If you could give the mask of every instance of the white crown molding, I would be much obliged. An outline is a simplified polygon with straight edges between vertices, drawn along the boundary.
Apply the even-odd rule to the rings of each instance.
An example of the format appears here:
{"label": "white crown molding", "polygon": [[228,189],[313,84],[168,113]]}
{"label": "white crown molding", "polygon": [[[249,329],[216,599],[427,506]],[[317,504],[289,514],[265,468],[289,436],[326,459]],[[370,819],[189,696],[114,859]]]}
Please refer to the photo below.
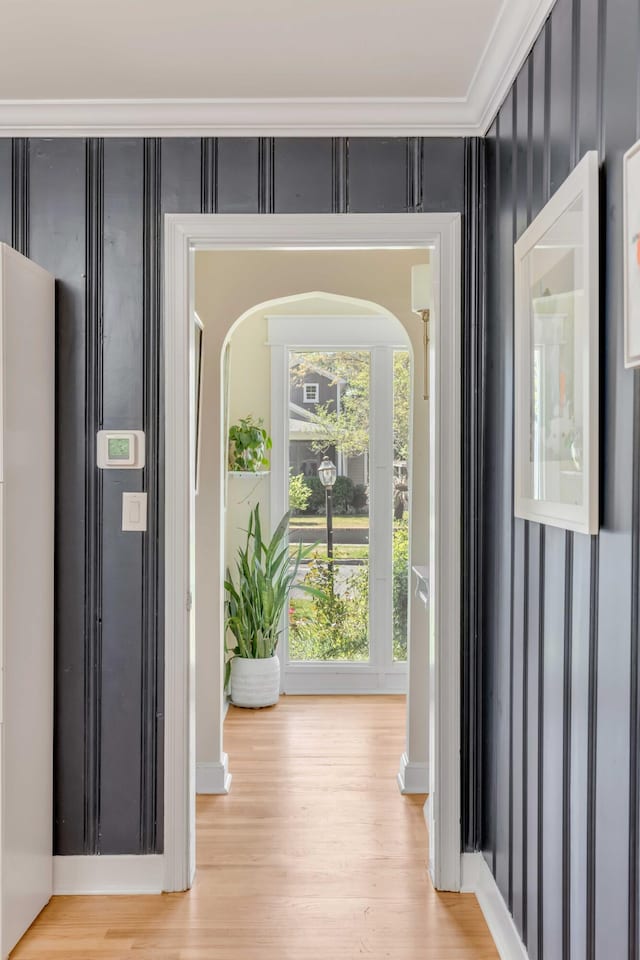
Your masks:
{"label": "white crown molding", "polygon": [[100,856],[54,856],[53,861],[53,895],[158,894],[163,891],[164,868],[162,855],[102,855]]}
{"label": "white crown molding", "polygon": [[465,100],[411,98],[241,99],[207,100],[124,100],[0,101],[0,134],[6,136],[123,136],[135,134],[150,136],[296,136],[465,135],[474,125]]}
{"label": "white crown molding", "polygon": [[469,86],[466,102],[481,134],[486,134],[534,44],[556,1],[552,0],[503,0],[499,14]]}
{"label": "white crown molding", "polygon": [[325,98],[82,100],[0,100],[0,136],[110,137],[138,135],[171,137],[206,136],[297,136],[483,136],[489,127],[556,0],[504,0],[496,23],[483,52],[465,98]]}

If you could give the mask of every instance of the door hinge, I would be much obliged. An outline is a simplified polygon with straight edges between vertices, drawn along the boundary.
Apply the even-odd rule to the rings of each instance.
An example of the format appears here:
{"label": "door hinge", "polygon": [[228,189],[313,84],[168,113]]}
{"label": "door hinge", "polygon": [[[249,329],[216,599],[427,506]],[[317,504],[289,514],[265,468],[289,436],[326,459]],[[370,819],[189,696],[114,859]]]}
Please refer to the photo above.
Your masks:
{"label": "door hinge", "polygon": [[186,601],[186,609],[188,613],[190,613],[193,607],[193,596],[191,591],[190,590],[187,594]]}

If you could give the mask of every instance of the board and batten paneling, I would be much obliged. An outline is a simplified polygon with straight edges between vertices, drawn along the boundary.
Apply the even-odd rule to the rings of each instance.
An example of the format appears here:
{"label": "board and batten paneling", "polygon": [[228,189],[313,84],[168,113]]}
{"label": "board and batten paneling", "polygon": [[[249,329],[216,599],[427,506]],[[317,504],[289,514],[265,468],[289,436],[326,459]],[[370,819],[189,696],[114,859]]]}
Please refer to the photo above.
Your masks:
{"label": "board and batten paneling", "polygon": [[[486,194],[485,380],[482,597],[483,726],[481,739],[480,844],[533,960],[594,960],[601,957],[639,958],[640,817],[638,612],[640,528],[640,372],[623,370],[622,155],[639,135],[640,7],[630,0],[558,0],[485,139],[485,186]],[[602,163],[601,478],[601,531],[592,538],[513,518],[513,243],[587,150],[597,149]]]}
{"label": "board and batten paneling", "polygon": [[[162,851],[163,715],[163,574],[161,269],[162,215],[167,212],[288,213],[455,211],[476,210],[479,178],[477,142],[454,139],[127,138],[99,139],[0,139],[0,238],[28,254],[57,277],[57,363],[55,775],[55,853],[60,854],[136,854]],[[98,471],[95,461],[95,431],[102,427],[144,428],[147,439],[147,464],[143,474]],[[121,532],[121,492],[140,488],[149,492],[148,533],[141,535]],[[475,176],[467,177],[470,149],[474,150]]]}

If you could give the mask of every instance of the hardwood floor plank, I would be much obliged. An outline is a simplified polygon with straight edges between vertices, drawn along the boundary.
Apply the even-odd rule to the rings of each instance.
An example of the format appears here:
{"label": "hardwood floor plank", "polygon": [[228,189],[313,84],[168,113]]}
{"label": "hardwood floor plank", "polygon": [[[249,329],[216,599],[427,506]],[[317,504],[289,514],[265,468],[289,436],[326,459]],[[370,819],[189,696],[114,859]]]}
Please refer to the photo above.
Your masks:
{"label": "hardwood floor plank", "polygon": [[283,697],[276,708],[254,712],[230,708],[225,725],[225,749],[229,752],[234,781],[229,797],[197,797],[198,873],[192,892],[154,897],[60,897],[53,900],[12,954],[12,960],[328,960],[352,960],[497,960],[498,956],[474,895],[436,894],[427,875],[427,839],[423,811],[424,797],[402,797],[397,790],[395,774],[404,743],[405,703],[403,697]]}

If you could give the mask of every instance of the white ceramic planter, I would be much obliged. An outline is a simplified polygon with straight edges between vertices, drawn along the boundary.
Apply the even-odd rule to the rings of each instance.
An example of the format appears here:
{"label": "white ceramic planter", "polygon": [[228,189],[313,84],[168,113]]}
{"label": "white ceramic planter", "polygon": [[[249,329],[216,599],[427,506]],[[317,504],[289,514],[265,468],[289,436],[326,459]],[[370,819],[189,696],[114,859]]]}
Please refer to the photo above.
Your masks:
{"label": "white ceramic planter", "polygon": [[231,661],[230,691],[232,703],[237,707],[258,708],[274,705],[278,702],[280,689],[280,665],[278,657],[274,656],[266,659],[251,659],[236,657]]}

